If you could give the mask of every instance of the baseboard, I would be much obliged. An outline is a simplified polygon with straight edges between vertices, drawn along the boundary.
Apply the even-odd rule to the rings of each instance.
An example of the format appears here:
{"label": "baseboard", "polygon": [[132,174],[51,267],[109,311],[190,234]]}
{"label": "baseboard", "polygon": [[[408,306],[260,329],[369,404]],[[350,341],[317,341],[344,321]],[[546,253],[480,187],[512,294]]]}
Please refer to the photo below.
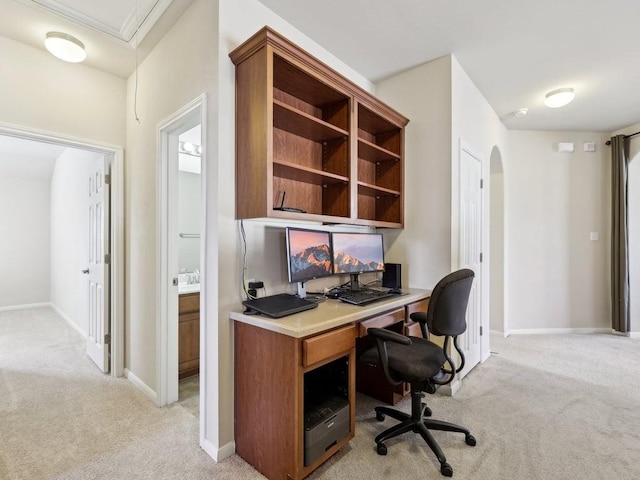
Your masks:
{"label": "baseboard", "polygon": [[490,335],[493,335],[506,338],[507,337],[509,336],[509,332],[507,331],[490,330]]}
{"label": "baseboard", "polygon": [[629,332],[629,338],[640,338],[640,332]]}
{"label": "baseboard", "polygon": [[212,442],[206,439],[202,439],[200,443],[201,448],[214,460],[217,462],[219,462],[235,454],[235,442],[230,442],[223,446],[219,448],[215,446]]}
{"label": "baseboard", "polygon": [[76,323],[54,304],[52,303],[49,305],[55,310],[58,315],[62,317],[65,321],[85,339],[87,338],[87,333],[80,328]]}
{"label": "baseboard", "polygon": [[135,386],[140,390],[157,406],[157,396],[156,392],[149,387],[126,367],[124,370],[124,376]]}
{"label": "baseboard", "polygon": [[39,308],[48,307],[52,306],[50,302],[46,302],[42,303],[26,304],[20,305],[8,306],[4,307],[0,307],[0,311],[6,311],[19,310],[35,308]]}
{"label": "baseboard", "polygon": [[611,333],[611,328],[542,328],[540,329],[512,329],[509,331],[509,335],[532,334],[566,334],[570,333],[577,334],[604,333]]}

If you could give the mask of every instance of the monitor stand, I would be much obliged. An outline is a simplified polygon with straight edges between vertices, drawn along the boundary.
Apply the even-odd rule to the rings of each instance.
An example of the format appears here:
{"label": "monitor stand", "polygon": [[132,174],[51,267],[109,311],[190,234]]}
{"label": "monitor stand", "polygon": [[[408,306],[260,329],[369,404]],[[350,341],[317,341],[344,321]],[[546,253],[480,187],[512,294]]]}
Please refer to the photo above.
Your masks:
{"label": "monitor stand", "polygon": [[300,298],[306,298],[306,287],[304,283],[305,282],[297,282],[297,296]]}
{"label": "monitor stand", "polygon": [[352,291],[357,291],[361,290],[361,288],[359,280],[359,274],[355,273],[356,274],[352,273],[350,275],[349,290]]}

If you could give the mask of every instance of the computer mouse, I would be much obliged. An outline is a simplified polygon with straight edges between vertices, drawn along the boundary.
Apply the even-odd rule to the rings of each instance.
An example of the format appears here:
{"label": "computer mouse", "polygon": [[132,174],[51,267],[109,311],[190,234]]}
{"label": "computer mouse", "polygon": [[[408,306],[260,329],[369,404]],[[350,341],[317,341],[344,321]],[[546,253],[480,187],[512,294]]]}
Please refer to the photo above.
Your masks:
{"label": "computer mouse", "polygon": [[391,289],[387,291],[389,292],[387,293],[392,294],[398,294],[398,295],[403,293],[402,290],[398,289]]}

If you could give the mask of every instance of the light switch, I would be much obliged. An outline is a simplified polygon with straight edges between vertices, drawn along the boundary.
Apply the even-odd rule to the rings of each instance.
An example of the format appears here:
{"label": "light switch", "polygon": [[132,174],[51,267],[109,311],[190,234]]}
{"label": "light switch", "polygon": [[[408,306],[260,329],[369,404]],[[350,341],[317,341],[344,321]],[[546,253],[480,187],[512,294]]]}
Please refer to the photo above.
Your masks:
{"label": "light switch", "polygon": [[599,241],[599,232],[590,232],[590,240],[593,241]]}

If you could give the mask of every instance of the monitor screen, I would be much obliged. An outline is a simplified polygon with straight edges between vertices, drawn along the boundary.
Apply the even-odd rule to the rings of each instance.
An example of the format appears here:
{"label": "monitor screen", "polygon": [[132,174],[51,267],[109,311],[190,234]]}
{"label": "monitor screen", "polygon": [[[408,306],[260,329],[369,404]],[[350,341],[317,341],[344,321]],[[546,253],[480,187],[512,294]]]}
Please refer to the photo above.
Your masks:
{"label": "monitor screen", "polygon": [[377,272],[384,271],[384,254],[382,234],[366,233],[332,233],[333,257],[333,270],[335,274],[348,273],[354,273]]}
{"label": "monitor screen", "polygon": [[329,232],[294,228],[288,227],[286,231],[287,258],[288,264],[288,279],[290,283],[301,282],[317,278],[331,276],[333,273],[332,269],[331,236]]}

